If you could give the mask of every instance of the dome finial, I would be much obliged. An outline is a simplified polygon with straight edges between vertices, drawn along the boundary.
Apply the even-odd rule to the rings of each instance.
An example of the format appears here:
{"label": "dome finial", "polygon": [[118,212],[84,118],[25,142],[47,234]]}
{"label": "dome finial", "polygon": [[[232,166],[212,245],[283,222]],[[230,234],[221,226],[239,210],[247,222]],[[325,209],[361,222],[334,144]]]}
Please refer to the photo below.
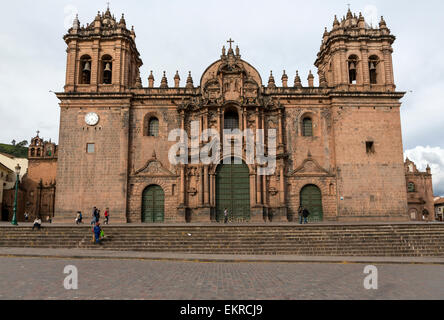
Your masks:
{"label": "dome finial", "polygon": [[297,69],[295,78],[294,83],[294,87],[298,88],[302,88],[302,86],[301,79],[299,75],[298,71]]}
{"label": "dome finial", "polygon": [[348,4],[348,9],[346,17],[348,19],[352,19],[353,17],[353,15],[350,8],[350,4]]}
{"label": "dome finial", "polygon": [[340,24],[337,18],[337,15],[335,15],[334,18],[333,27],[334,29],[338,27]]}
{"label": "dome finial", "polygon": [[168,83],[166,75],[166,73],[167,72],[163,71],[163,76],[161,80],[160,88],[168,88]]}
{"label": "dome finial", "polygon": [[308,79],[309,87],[313,87],[314,85],[314,77],[311,70],[310,69],[309,74],[307,79],[307,81]]}
{"label": "dome finial", "polygon": [[75,19],[73,21],[73,29],[77,30],[78,29],[80,28],[80,23],[78,18],[78,14],[76,14]]}
{"label": "dome finial", "polygon": [[155,80],[153,75],[153,71],[151,69],[150,74],[148,78],[149,86],[151,88],[155,87],[154,86],[154,82]]}
{"label": "dome finial", "polygon": [[270,71],[270,75],[268,83],[268,87],[271,88],[277,87],[275,85],[274,75],[273,77],[272,71]]}
{"label": "dome finial", "polygon": [[180,77],[177,69],[175,76],[174,77],[175,87],[178,88],[180,84]]}
{"label": "dome finial", "polygon": [[191,72],[190,70],[186,81],[186,88],[194,88],[193,81],[191,74]]}
{"label": "dome finial", "polygon": [[387,28],[386,22],[385,21],[383,17],[384,16],[381,16],[381,20],[379,24],[380,28],[383,29]]}

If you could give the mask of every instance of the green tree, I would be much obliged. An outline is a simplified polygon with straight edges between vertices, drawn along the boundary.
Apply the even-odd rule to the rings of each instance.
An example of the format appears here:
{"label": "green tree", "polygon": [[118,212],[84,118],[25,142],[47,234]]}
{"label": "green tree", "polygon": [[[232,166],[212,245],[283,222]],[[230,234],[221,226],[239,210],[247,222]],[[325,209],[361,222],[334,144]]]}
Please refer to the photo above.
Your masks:
{"label": "green tree", "polygon": [[24,140],[22,141],[17,144],[16,145],[16,146],[21,147],[26,147],[28,145],[28,141],[26,140]]}

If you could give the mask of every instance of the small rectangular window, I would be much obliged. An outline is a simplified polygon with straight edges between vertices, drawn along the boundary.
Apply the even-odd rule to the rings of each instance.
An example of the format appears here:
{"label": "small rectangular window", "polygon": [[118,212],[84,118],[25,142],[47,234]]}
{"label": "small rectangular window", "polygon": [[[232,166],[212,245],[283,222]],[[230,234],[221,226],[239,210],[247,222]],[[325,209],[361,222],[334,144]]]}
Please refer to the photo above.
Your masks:
{"label": "small rectangular window", "polygon": [[94,153],[95,151],[95,144],[93,143],[88,143],[87,146],[87,153]]}
{"label": "small rectangular window", "polygon": [[375,153],[374,142],[372,141],[367,141],[366,144],[366,150],[367,154],[371,154]]}

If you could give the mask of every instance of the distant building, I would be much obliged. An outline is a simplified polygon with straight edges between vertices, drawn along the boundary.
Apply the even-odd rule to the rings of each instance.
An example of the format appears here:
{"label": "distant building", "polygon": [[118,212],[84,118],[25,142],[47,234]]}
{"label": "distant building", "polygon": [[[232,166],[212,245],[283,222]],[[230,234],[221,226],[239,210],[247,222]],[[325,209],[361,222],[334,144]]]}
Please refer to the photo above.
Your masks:
{"label": "distant building", "polygon": [[[19,164],[21,168],[19,179],[22,181],[27,172],[28,166],[28,159],[24,158],[18,158],[6,153],[0,153],[0,184],[1,182],[0,191],[0,199],[1,221],[11,221],[13,213],[13,206],[15,194],[15,184],[16,180],[15,167]],[[22,192],[23,191],[19,190],[18,199],[18,210],[22,208]]]}
{"label": "distant building", "polygon": [[431,168],[427,166],[426,172],[421,172],[417,169],[416,164],[407,158],[404,165],[405,166],[408,207],[409,216],[412,221],[423,221],[423,214],[426,220],[431,221],[435,221],[434,210],[434,201],[432,179]]}
{"label": "distant building", "polygon": [[440,221],[444,221],[444,197],[436,197],[434,203],[435,212],[436,220]]}
{"label": "distant building", "polygon": [[0,162],[0,202],[1,218],[2,222],[3,220],[7,221],[8,220],[9,212],[5,209],[4,211],[3,204],[3,190],[9,188],[12,184],[13,186],[14,178],[14,171],[10,169],[4,165]]}
{"label": "distant building", "polygon": [[[19,162],[11,160],[10,163],[15,163],[14,167],[19,163],[21,167],[21,179],[19,187],[18,197],[17,220],[24,221],[24,212],[28,213],[31,219],[38,216],[44,220],[48,217],[53,217],[54,213],[57,161],[57,146],[50,141],[45,141],[38,135],[31,139],[31,143],[28,149],[28,159],[21,159],[26,161]],[[11,221],[15,194],[14,186],[15,178],[7,190],[3,192],[2,217],[2,221]]]}

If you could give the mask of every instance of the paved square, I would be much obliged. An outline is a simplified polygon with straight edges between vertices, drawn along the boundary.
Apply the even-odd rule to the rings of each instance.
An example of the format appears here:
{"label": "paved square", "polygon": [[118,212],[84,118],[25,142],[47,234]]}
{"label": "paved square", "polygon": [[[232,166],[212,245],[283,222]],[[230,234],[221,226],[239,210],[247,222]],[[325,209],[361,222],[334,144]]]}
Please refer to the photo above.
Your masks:
{"label": "paved square", "polygon": [[[150,261],[144,260],[31,258],[4,257],[0,259],[0,299],[166,299],[236,299],[289,299],[293,300],[328,299],[444,299],[444,265],[377,265],[379,290],[364,290],[363,281],[366,276],[363,272],[365,265],[358,264],[298,263],[211,263]],[[73,265],[77,267],[79,277],[78,290],[64,290],[63,281],[66,276],[63,272],[65,265]]]}

